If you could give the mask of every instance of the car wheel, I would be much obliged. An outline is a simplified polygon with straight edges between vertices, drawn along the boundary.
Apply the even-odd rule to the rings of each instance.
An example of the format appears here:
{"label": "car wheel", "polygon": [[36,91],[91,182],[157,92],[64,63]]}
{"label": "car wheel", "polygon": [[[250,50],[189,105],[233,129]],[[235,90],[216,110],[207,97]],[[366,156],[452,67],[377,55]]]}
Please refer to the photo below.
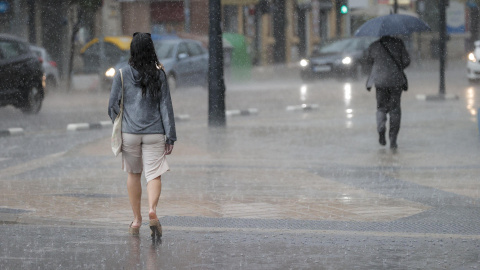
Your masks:
{"label": "car wheel", "polygon": [[24,98],[24,103],[22,107],[21,108],[22,112],[26,114],[36,114],[40,111],[42,104],[44,94],[42,89],[36,86],[31,86],[26,94]]}
{"label": "car wheel", "polygon": [[174,75],[173,74],[169,74],[167,79],[168,81],[169,88],[171,92],[175,90],[177,86],[176,79]]}

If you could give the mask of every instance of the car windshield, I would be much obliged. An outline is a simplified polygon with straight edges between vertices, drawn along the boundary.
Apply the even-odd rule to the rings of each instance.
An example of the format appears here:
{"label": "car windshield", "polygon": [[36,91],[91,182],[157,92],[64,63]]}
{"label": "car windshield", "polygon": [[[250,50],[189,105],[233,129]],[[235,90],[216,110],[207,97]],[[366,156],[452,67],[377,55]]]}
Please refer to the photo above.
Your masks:
{"label": "car windshield", "polygon": [[174,42],[162,41],[155,41],[154,44],[157,56],[159,59],[163,59],[172,58],[174,54],[174,50],[175,44]]}
{"label": "car windshield", "polygon": [[321,48],[319,52],[323,54],[332,53],[349,52],[354,51],[358,49],[359,39],[343,39],[345,40],[341,40],[333,42]]}

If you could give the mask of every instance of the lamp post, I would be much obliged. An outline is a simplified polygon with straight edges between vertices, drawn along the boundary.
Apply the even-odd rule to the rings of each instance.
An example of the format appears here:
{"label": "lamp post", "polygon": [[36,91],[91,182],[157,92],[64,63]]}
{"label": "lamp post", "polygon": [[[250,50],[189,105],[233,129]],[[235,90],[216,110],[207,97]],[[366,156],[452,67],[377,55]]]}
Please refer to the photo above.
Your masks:
{"label": "lamp post", "polygon": [[440,21],[439,26],[440,27],[439,34],[439,52],[440,72],[440,76],[439,95],[444,97],[445,93],[445,73],[446,51],[447,34],[446,29],[446,12],[447,0],[439,0]]}
{"label": "lamp post", "polygon": [[221,0],[209,0],[209,58],[208,81],[209,99],[208,122],[209,126],[223,127],[226,126],[225,105],[225,89],[224,76],[223,53],[221,19]]}

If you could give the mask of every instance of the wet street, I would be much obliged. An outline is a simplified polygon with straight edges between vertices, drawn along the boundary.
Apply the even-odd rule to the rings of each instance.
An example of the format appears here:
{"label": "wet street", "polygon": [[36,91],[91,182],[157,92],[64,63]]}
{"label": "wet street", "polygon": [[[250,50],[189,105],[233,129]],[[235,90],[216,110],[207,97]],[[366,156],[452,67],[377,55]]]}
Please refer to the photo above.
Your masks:
{"label": "wet street", "polygon": [[[120,157],[114,158],[110,148],[111,126],[101,127],[100,122],[107,120],[108,91],[84,90],[66,92],[61,89],[48,92],[39,115],[25,115],[12,107],[0,107],[0,130],[23,128],[23,135],[0,137],[0,269],[480,269],[480,142],[477,110],[480,106],[480,84],[468,84],[464,62],[449,63],[446,75],[446,92],[459,98],[440,101],[424,100],[424,96],[438,93],[438,62],[432,61],[406,69],[410,88],[402,97],[402,122],[396,151],[378,144],[375,120],[375,92],[365,91],[365,78],[357,81],[328,79],[303,83],[294,69],[255,70],[253,82],[227,84],[227,125],[225,129],[207,128],[208,91],[201,88],[176,89],[172,94],[178,140],[168,160],[171,170],[162,177],[163,188],[158,210],[164,233],[162,242],[151,242],[148,224],[147,198],[144,191],[142,205],[144,222],[138,238],[127,234],[132,217],[126,186],[126,175],[121,169]],[[89,123],[92,129],[71,131],[66,126],[77,123]]]}

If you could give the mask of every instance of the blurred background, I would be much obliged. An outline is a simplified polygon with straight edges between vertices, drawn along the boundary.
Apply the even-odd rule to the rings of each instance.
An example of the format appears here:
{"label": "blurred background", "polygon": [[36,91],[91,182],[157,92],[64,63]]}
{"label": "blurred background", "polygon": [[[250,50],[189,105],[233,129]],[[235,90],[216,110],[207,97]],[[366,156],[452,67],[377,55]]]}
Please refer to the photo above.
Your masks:
{"label": "blurred background", "polygon": [[[53,64],[57,66],[60,80],[64,80],[70,69],[75,74],[98,72],[99,67],[105,69],[119,61],[123,50],[128,50],[129,38],[133,32],[140,31],[161,35],[172,35],[201,41],[204,46],[208,46],[208,0],[152,0],[148,1],[122,0],[72,0],[68,1],[56,0],[0,0],[0,33],[9,33],[23,38],[33,45],[45,48]],[[435,0],[254,0],[221,0],[223,32],[229,34],[224,40],[226,68],[231,67],[237,69],[234,76],[242,78],[248,77],[252,66],[295,63],[308,56],[319,46],[331,40],[350,37],[358,27],[371,18],[396,12],[419,17],[430,25],[432,32],[417,34],[404,38],[412,57],[416,59],[434,59],[439,57],[438,49],[439,45],[439,3]],[[478,1],[470,0],[451,0],[447,2],[448,58],[463,58],[474,49],[474,41],[479,39],[479,14]],[[95,39],[105,40],[109,47],[102,53],[99,64],[92,64],[88,58],[93,56],[87,49],[95,43]],[[92,51],[98,56],[102,51],[94,47]],[[243,54],[239,59],[238,53]],[[121,40],[124,35],[127,39]]]}

